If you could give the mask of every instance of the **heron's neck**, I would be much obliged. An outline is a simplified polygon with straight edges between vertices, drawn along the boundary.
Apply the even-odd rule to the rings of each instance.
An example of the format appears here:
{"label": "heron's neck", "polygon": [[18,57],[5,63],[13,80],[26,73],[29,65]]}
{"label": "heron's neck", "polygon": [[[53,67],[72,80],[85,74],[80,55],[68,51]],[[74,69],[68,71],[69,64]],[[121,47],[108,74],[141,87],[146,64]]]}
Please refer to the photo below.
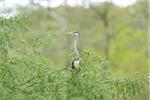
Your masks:
{"label": "heron's neck", "polygon": [[79,56],[79,52],[77,48],[78,40],[79,39],[75,38],[74,43],[74,49],[77,56]]}

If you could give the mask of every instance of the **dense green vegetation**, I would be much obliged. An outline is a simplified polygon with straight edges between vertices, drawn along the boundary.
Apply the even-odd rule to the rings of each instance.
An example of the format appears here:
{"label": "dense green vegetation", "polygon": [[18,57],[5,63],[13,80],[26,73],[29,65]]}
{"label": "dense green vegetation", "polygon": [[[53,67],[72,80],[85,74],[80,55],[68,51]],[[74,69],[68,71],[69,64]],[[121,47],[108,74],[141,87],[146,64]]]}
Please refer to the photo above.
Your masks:
{"label": "dense green vegetation", "polygon": [[[90,9],[78,6],[74,7],[66,6],[60,6],[56,8],[45,8],[36,4],[32,4],[26,7],[19,7],[18,9],[20,13],[18,16],[8,19],[0,17],[0,100],[148,100],[148,35],[147,31],[148,19],[148,11],[146,10],[148,6],[146,1],[136,2],[134,5],[125,8],[121,8],[110,3],[104,3],[97,5],[91,5]],[[72,39],[63,35],[63,31],[73,31],[79,31],[80,35],[81,59],[81,63],[79,68],[72,71],[60,70],[66,67],[72,52],[70,46],[72,43]]]}

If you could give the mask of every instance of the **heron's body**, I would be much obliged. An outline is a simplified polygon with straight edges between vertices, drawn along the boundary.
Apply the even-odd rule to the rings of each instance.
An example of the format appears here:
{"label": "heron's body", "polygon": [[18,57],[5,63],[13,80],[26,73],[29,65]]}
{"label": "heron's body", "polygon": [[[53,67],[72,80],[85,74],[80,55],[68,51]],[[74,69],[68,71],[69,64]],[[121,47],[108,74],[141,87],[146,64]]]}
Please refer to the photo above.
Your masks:
{"label": "heron's body", "polygon": [[73,69],[78,68],[80,63],[80,60],[79,59],[75,59],[72,61],[71,68]]}
{"label": "heron's body", "polygon": [[78,45],[77,47],[78,43],[79,36],[78,32],[69,32],[64,34],[69,34],[73,36],[74,40],[74,52],[75,54],[72,61],[71,62],[71,68],[74,69],[79,67],[80,61],[80,57],[78,49]]}

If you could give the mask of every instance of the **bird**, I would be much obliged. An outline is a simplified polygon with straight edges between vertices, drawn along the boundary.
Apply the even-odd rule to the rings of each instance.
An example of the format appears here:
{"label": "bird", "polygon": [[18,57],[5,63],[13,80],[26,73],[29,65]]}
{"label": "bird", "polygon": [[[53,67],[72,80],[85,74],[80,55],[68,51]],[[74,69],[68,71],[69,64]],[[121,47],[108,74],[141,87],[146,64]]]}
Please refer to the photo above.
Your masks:
{"label": "bird", "polygon": [[81,60],[80,55],[78,49],[78,44],[79,40],[78,42],[79,38],[79,33],[75,31],[71,32],[66,32],[63,34],[68,35],[69,35],[73,37],[74,41],[73,46],[74,52],[74,56],[72,61],[71,62],[71,66],[70,64],[71,69],[73,69],[78,68],[80,63],[80,58]]}

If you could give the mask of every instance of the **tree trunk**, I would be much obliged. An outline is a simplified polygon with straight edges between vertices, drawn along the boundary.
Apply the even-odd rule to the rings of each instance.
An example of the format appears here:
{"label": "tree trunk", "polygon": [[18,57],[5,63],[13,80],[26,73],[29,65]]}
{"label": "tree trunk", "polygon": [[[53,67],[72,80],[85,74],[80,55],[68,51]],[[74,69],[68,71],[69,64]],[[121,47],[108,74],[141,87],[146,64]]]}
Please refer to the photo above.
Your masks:
{"label": "tree trunk", "polygon": [[110,6],[108,2],[109,1],[105,2],[103,10],[101,11],[98,9],[94,7],[90,4],[91,9],[93,9],[93,10],[98,16],[100,20],[102,20],[104,28],[104,54],[107,59],[109,57],[110,47],[110,39],[111,39],[109,31],[109,18],[107,17],[109,17],[108,13],[109,15],[109,6]]}
{"label": "tree trunk", "polygon": [[110,46],[110,42],[109,29],[109,21],[108,17],[109,9],[109,4],[108,6],[106,1],[104,11],[102,12],[104,12],[102,17],[104,28],[104,35],[105,33],[104,38],[104,53],[106,58],[110,57],[109,56]]}

